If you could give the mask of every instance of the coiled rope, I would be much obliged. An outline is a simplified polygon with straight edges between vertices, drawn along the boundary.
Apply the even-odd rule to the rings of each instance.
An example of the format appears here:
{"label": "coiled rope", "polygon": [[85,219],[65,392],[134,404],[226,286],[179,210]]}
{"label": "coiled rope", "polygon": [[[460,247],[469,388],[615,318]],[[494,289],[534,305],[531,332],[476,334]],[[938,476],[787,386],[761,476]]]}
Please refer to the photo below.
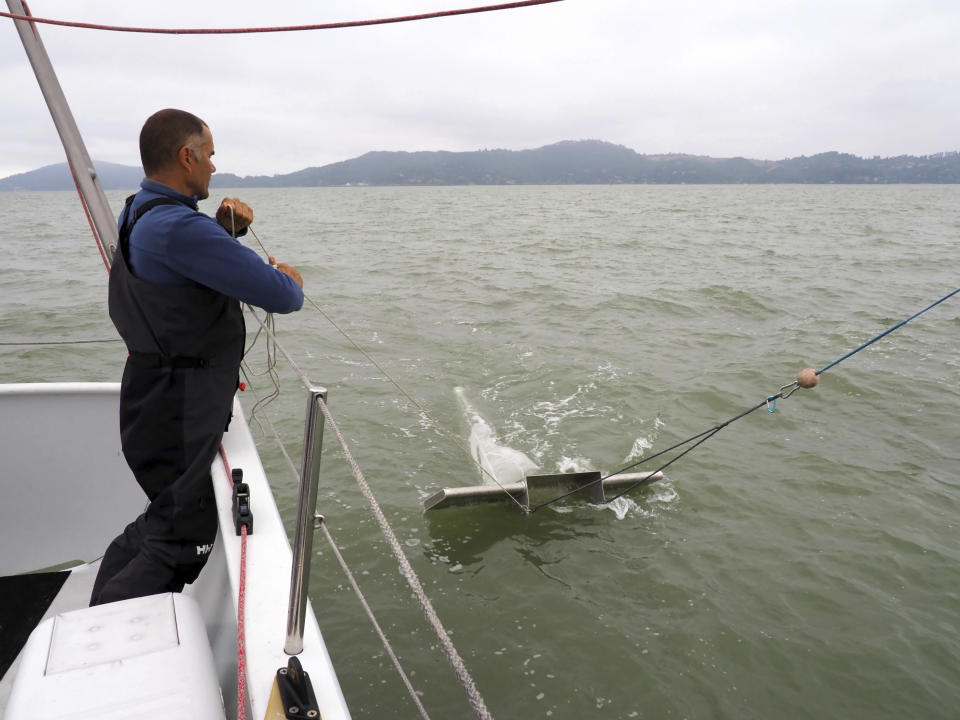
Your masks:
{"label": "coiled rope", "polygon": [[558,2],[563,0],[523,0],[493,5],[366,20],[283,26],[235,28],[165,28],[120,26],[43,18],[0,11],[0,16],[18,20],[82,29],[131,33],[190,35],[212,35],[290,32],[337,29],[399,23],[520,8]]}
{"label": "coiled rope", "polygon": [[[272,336],[268,335],[265,342],[266,366],[261,372],[255,372],[250,368],[250,374],[257,377],[268,376],[272,385],[272,390],[258,399],[251,409],[248,421],[255,421],[259,424],[257,414],[280,395],[280,382],[279,375],[276,369],[276,343]],[[267,313],[264,324],[257,332],[244,354],[244,358],[257,342],[265,327],[272,331],[276,327],[273,313]]]}

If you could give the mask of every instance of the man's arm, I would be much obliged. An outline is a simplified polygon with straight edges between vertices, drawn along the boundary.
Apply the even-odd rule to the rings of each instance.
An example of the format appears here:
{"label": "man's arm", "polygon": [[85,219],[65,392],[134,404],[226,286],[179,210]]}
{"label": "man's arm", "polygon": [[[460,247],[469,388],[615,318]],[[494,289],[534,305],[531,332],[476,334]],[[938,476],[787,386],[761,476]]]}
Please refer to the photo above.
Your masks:
{"label": "man's arm", "polygon": [[200,284],[270,312],[288,313],[300,309],[303,303],[302,279],[296,269],[285,263],[273,267],[261,259],[257,254],[234,239],[210,217],[197,213],[184,217],[170,234],[167,260],[171,269]]}
{"label": "man's arm", "polygon": [[[252,208],[237,198],[223,198],[216,214],[217,222],[223,227],[235,238],[243,234],[252,222],[254,217]],[[303,284],[302,277],[295,267],[286,263],[277,263],[274,257],[270,256],[267,262],[273,267],[294,279],[301,288]]]}

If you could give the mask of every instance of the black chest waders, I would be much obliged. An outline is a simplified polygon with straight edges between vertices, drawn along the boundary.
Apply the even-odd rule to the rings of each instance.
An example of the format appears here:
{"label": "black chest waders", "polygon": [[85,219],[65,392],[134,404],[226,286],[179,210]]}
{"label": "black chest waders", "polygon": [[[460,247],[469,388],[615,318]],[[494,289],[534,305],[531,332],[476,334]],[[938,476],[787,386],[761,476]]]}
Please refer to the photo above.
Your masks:
{"label": "black chest waders", "polygon": [[144,513],[134,520],[107,549],[91,595],[91,605],[164,592],[177,592],[197,578],[211,551],[217,532],[217,516],[210,471],[230,417],[246,335],[240,302],[203,286],[167,287],[146,282],[133,275],[128,261],[131,230],[142,215],[161,204],[184,204],[172,198],[159,198],[145,202],[130,219],[133,196],[129,197],[124,211],[119,244],[109,278],[109,314],[130,352],[122,376],[119,416],[122,448],[127,463],[150,502]]}

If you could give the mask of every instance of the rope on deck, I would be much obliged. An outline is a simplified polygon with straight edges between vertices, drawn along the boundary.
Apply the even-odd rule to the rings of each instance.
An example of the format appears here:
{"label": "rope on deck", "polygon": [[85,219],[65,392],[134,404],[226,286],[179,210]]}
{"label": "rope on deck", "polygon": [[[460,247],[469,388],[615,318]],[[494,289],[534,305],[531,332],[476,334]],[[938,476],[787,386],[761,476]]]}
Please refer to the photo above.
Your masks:
{"label": "rope on deck", "polygon": [[[237,720],[246,720],[247,691],[245,620],[246,578],[247,556],[247,526],[242,525],[240,545],[241,549],[238,585],[237,612],[237,656],[238,660],[237,675]],[[232,472],[223,445],[221,445],[219,452],[225,473],[232,488],[234,484]]]}

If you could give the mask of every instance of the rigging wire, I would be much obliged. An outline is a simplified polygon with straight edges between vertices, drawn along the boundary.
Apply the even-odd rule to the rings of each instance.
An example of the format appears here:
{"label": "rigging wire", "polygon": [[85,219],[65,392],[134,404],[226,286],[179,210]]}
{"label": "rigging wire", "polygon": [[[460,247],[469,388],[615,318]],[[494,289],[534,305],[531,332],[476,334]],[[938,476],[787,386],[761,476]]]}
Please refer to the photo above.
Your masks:
{"label": "rigging wire", "polygon": [[830,369],[884,337],[902,327],[917,317],[947,300],[960,292],[960,287],[932,303],[913,315],[892,326],[863,344],[825,366],[816,372],[818,376]]}
{"label": "rigging wire", "polygon": [[[434,629],[448,658],[468,696],[472,708],[479,719],[486,720],[492,718],[470,674],[442,624],[397,539],[323,399],[317,398],[323,413],[336,435],[346,458],[384,534],[392,548],[404,576]],[[53,20],[25,15],[0,12],[0,16],[13,19],[79,28],[132,32],[147,32],[173,34],[219,34],[328,29],[402,22],[546,4],[562,0],[524,0],[499,5],[364,21],[306,26],[263,28],[209,29],[170,29],[130,28]],[[279,347],[292,367],[310,387],[309,381],[289,355],[276,340],[273,330],[272,316],[268,313],[267,320],[263,322],[251,308],[253,314],[275,347]],[[243,630],[244,619],[242,605],[238,619],[238,652],[241,669],[245,654]],[[239,715],[245,718],[245,676],[241,676],[238,688]],[[391,382],[439,428],[439,424],[419,403],[387,375]],[[272,375],[276,362],[275,353],[271,354],[270,345],[268,340],[268,368]],[[91,220],[91,226],[108,271],[110,265]],[[414,691],[412,696],[423,717],[429,718]],[[345,569],[345,564],[324,524],[328,539]],[[310,303],[319,311],[326,316],[320,307],[310,299]],[[85,197],[77,186],[86,212]],[[409,690],[414,690],[400,669]],[[229,478],[229,467],[224,455],[223,460]],[[351,575],[351,583],[359,590]],[[241,570],[241,577],[245,574],[244,565]],[[364,351],[365,356],[373,362],[372,358]],[[245,542],[242,553],[245,561]],[[373,363],[386,374],[380,365]]]}
{"label": "rigging wire", "polygon": [[[481,465],[458,439],[448,434],[431,413],[404,388],[318,304],[305,294],[305,299],[342,335],[410,402],[432,423],[434,427],[470,457],[483,474],[489,476],[505,495],[517,505],[522,512],[529,514],[599,484],[607,479],[626,472],[640,465],[686,445],[692,445],[656,469],[646,478],[634,482],[603,503],[609,504],[637,488],[655,481],[657,475],[731,424],[765,406],[771,413],[775,411],[777,400],[789,398],[801,385],[799,381],[782,386],[777,394],[768,396],[762,401],[727,420],[657,453],[534,506],[525,505],[515,497],[485,468]],[[832,368],[960,292],[958,288],[817,371],[808,370],[815,385],[819,375]],[[250,231],[264,253],[269,257],[270,253],[251,226]]]}
{"label": "rigging wire", "polygon": [[[382,628],[348,564],[336,544],[326,522],[322,522],[320,526],[323,530],[328,544],[337,559],[355,594],[383,645],[384,649],[401,678],[412,700],[420,712],[422,719],[429,720],[429,716],[390,642]],[[266,413],[262,417],[269,427],[278,446],[295,478],[299,481],[300,477],[295,464],[282,440],[277,429]],[[257,394],[253,384],[248,383],[256,398]]]}
{"label": "rigging wire", "polygon": [[[404,554],[394,533],[350,451],[325,402],[319,398],[321,408],[327,421],[334,430],[347,461],[400,566],[401,572],[411,587],[447,655],[450,662],[479,718],[483,720],[492,719],[470,675],[424,591],[418,577]],[[328,541],[381,640],[423,718],[429,720],[427,713],[393,649],[364,596],[349,567],[336,547],[328,528],[322,523]],[[263,418],[269,426],[294,475],[300,479],[296,467],[269,416],[264,413]],[[261,324],[261,328],[272,338],[288,360],[289,356],[266,323],[253,313]],[[249,367],[245,361],[241,368],[251,390],[257,398],[257,393],[248,373]],[[294,364],[294,369],[298,372],[308,388],[313,386],[308,379]],[[258,399],[255,406],[262,406],[262,399]]]}
{"label": "rigging wire", "polygon": [[89,344],[100,343],[112,343],[123,342],[122,338],[99,339],[75,340],[51,341],[0,341],[0,346],[45,346]]}
{"label": "rigging wire", "polygon": [[[528,512],[528,508],[507,491],[503,484],[476,460],[468,448],[457,438],[448,432],[440,422],[430,413],[428,409],[400,384],[382,365],[327,313],[324,309],[304,292],[304,299],[318,312],[359,352],[380,372],[382,376],[396,388],[433,426],[439,433],[465,453],[478,468],[482,474],[488,477],[524,512]],[[248,230],[256,240],[263,252],[269,257],[271,256],[253,228],[249,225]],[[309,389],[310,385],[309,381],[301,372],[301,377]],[[290,357],[283,348],[279,346],[282,352],[292,364]],[[271,330],[267,330],[268,334],[275,338]]]}
{"label": "rigging wire", "polygon": [[640,465],[693,442],[690,447],[660,466],[646,478],[640,479],[623,489],[613,497],[605,500],[602,504],[609,504],[640,486],[655,482],[658,474],[705,442],[732,423],[769,404],[772,400],[786,397],[782,392],[775,396],[770,396],[763,401],[726,421],[693,436],[657,453],[579,487],[531,507],[529,511],[531,513],[599,484],[606,479],[623,473]]}
{"label": "rigging wire", "polygon": [[[425,591],[416,573],[402,549],[401,545],[364,476],[346,441],[322,397],[316,399],[326,420],[335,433],[344,456],[374,516],[398,563],[401,573],[406,580],[439,641],[442,648],[461,685],[465,691],[476,716],[481,720],[492,720],[492,716],[486,706],[482,696]],[[313,386],[309,380],[296,365],[280,343],[276,344],[309,389]],[[250,307],[251,312],[268,335],[276,341],[274,332]],[[284,448],[284,454],[289,461],[289,456]],[[423,706],[416,700],[418,708]]]}
{"label": "rigging wire", "polygon": [[101,238],[101,235],[94,220],[87,198],[81,188],[81,184],[71,161],[68,152],[67,161],[73,182],[78,194],[81,204],[83,210],[89,226],[94,237],[95,243],[100,254],[102,261],[109,274],[112,260],[112,253],[106,245],[105,239]]}
{"label": "rigging wire", "polygon": [[476,715],[481,720],[492,720],[492,716],[488,710],[466,666],[449,636],[416,574],[364,476],[347,443],[322,397],[318,397],[318,403],[325,418],[337,438],[347,462],[380,527],[382,533],[387,540],[400,567],[401,572],[413,592],[432,627],[447,657],[448,661],[454,669]]}
{"label": "rigging wire", "polygon": [[0,12],[0,17],[26,21],[80,29],[133,33],[188,35],[211,35],[289,32],[338,29],[408,22],[471,14],[513,9],[559,2],[564,0],[522,0],[500,4],[375,19],[286,26],[231,28],[167,28],[122,26],[34,17],[30,15],[21,15],[8,12]]}
{"label": "rigging wire", "polygon": [[[568,492],[529,508],[531,513],[551,504],[582,491],[599,483],[608,478],[618,475],[694,441],[692,446],[662,465],[647,478],[639,480],[622,490],[613,497],[605,500],[603,504],[608,504],[621,497],[639,486],[654,482],[657,473],[662,471],[732,423],[765,406],[772,413],[776,409],[776,400],[787,398],[800,387],[807,387],[798,381],[784,385],[776,395],[768,396],[765,400],[746,410],[728,420],[657,453]],[[811,370],[804,371],[812,374],[814,386],[818,376],[836,366],[940,304],[960,293],[959,287],[919,311],[882,332],[815,372]]]}

